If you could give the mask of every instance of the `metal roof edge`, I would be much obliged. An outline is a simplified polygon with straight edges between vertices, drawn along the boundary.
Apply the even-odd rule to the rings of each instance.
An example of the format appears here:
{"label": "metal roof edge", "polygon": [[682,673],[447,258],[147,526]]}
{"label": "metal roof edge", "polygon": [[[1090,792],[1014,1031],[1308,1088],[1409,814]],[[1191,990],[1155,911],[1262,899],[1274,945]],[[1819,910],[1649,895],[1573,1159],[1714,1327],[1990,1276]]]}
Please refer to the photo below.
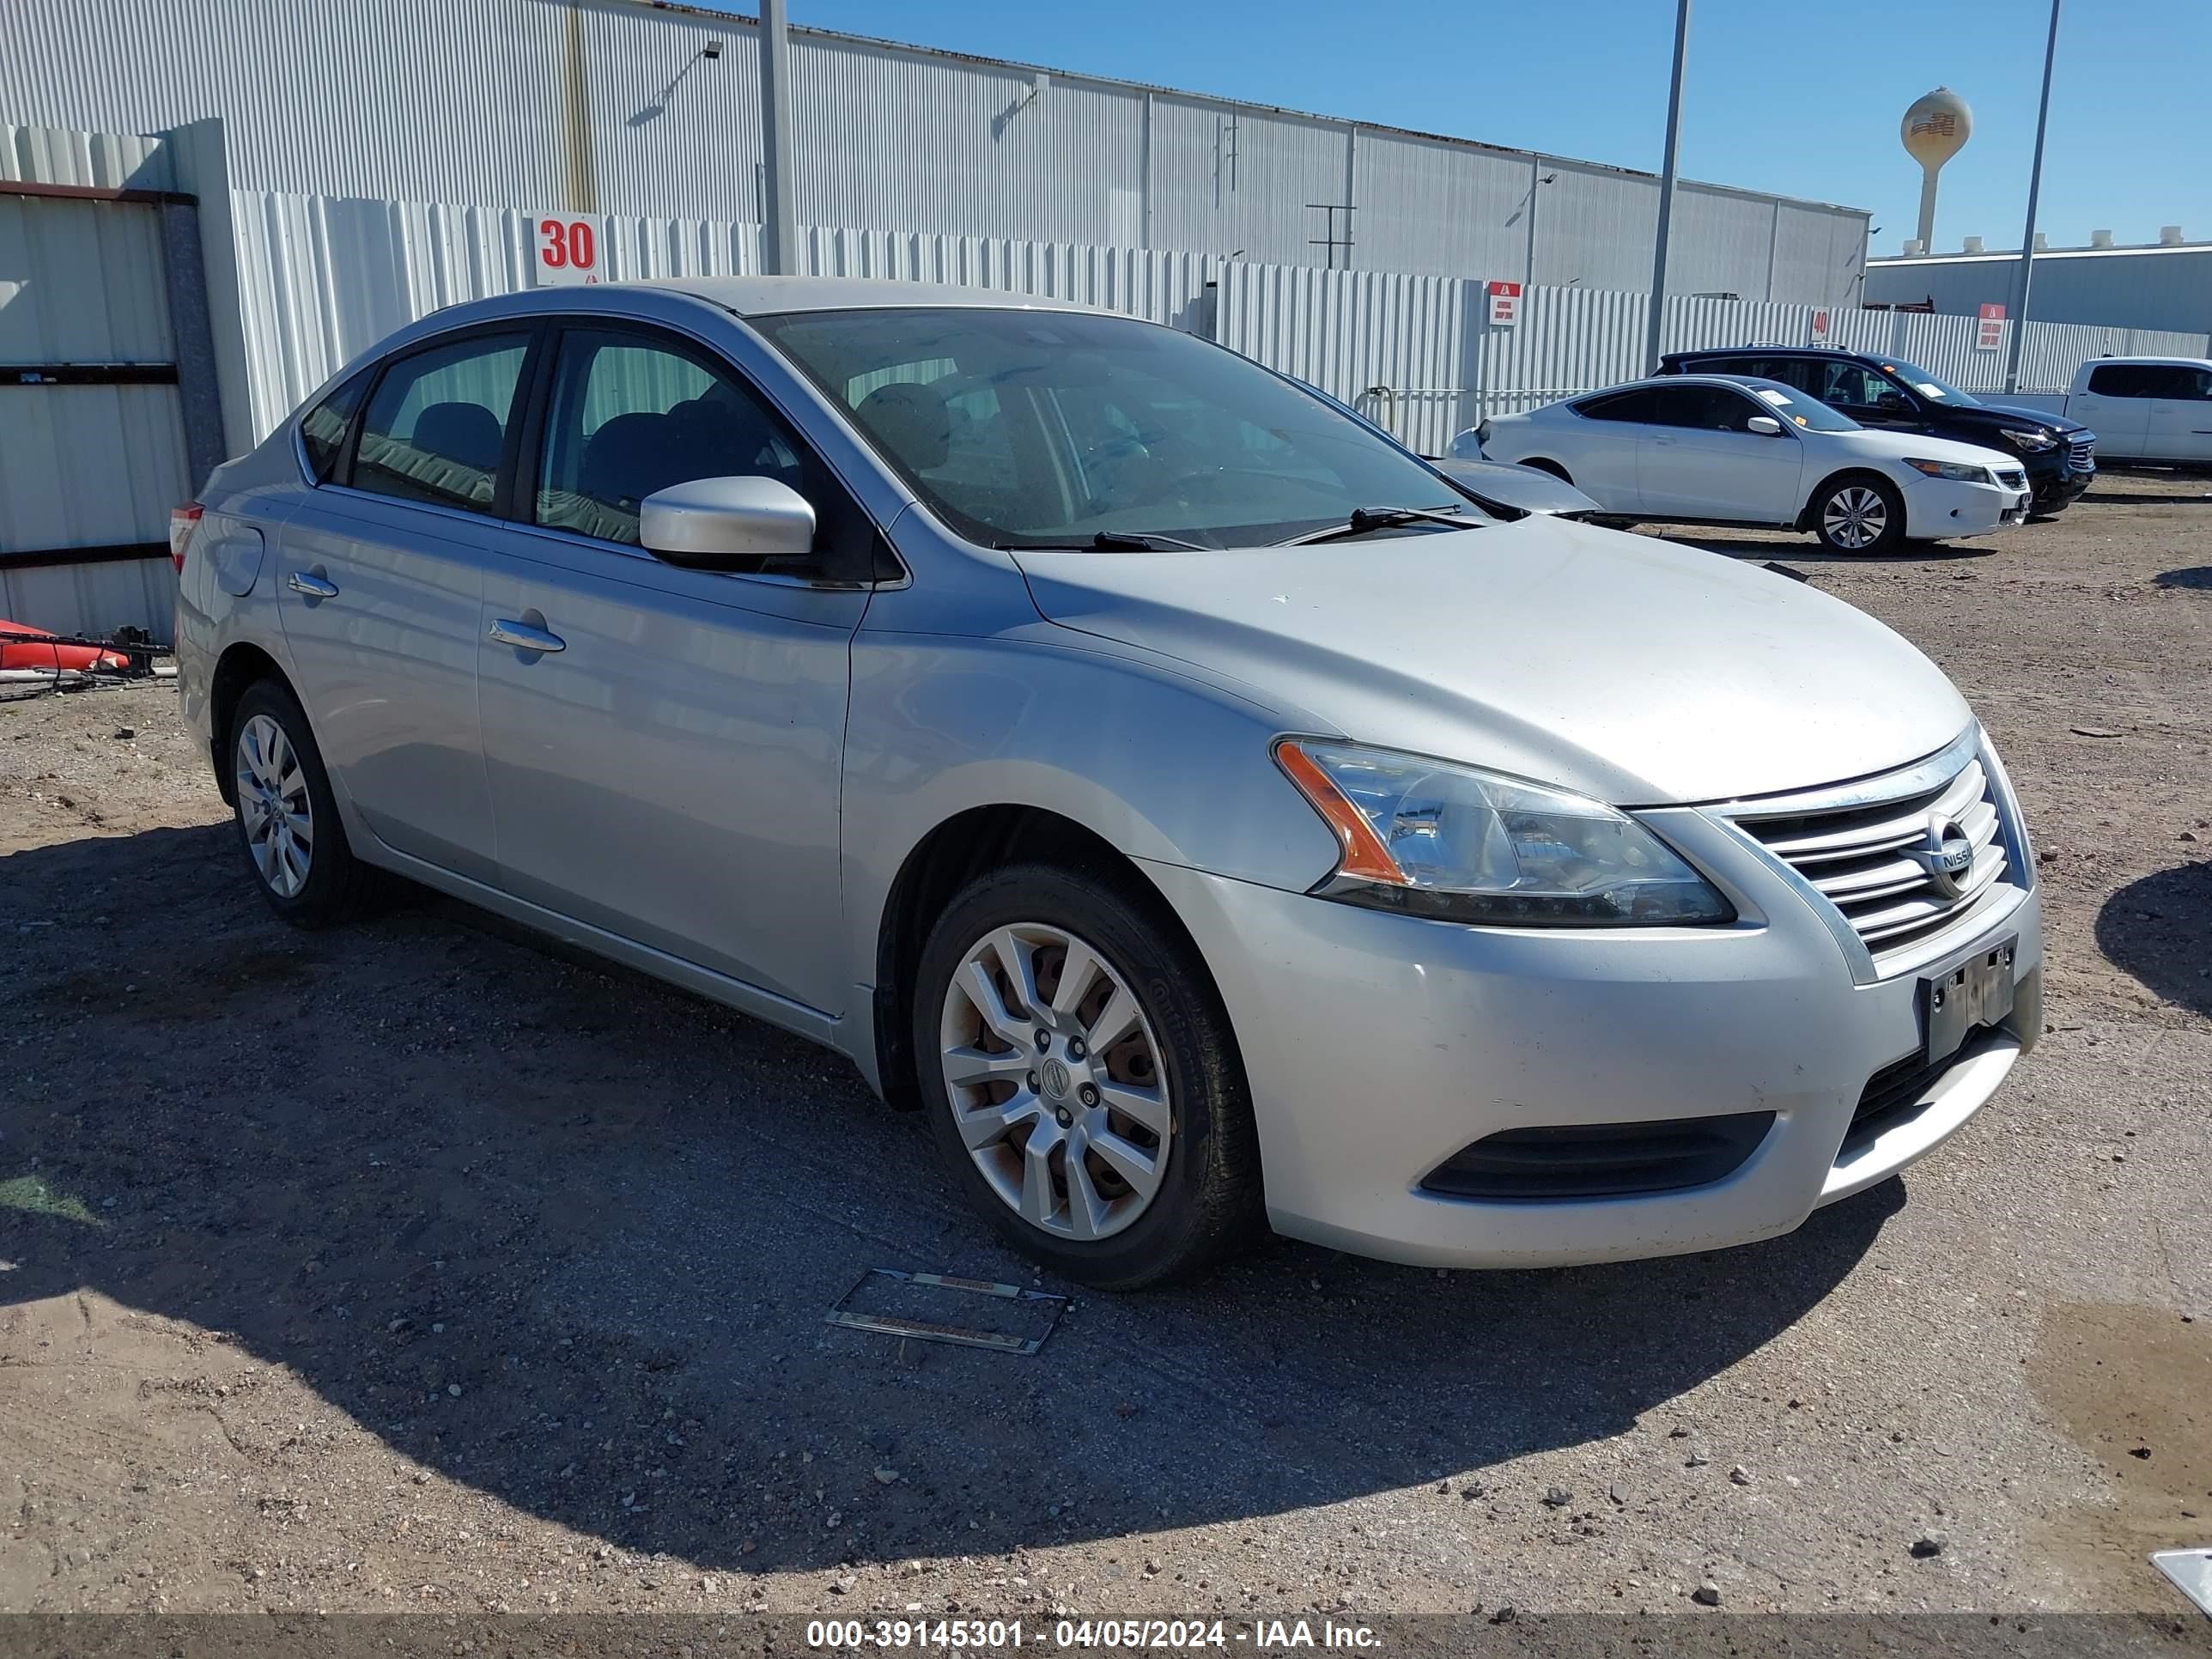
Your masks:
{"label": "metal roof edge", "polygon": [[[2033,253],[2037,262],[2052,259],[2212,252],[2212,240],[2170,245],[2158,244],[2117,246],[2110,248],[2087,247],[2045,249]],[[1943,264],[2018,264],[2021,250],[1986,252],[1978,254],[1908,255],[1869,257],[1867,268],[1905,268]]]}

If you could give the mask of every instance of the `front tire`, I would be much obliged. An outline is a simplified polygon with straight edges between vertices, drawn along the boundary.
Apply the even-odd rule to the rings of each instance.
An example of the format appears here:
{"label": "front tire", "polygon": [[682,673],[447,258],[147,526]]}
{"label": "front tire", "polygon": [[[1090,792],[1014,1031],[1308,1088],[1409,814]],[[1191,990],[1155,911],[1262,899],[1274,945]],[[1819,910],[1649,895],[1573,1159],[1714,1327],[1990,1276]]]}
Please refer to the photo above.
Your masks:
{"label": "front tire", "polygon": [[1067,1278],[1104,1290],[1129,1291],[1200,1271],[1258,1228],[1262,1212],[1255,1127],[1227,1017],[1202,963],[1158,897],[1124,872],[1025,863],[983,874],[955,897],[933,927],[921,956],[913,1004],[913,1034],[923,1098],[935,1140],[957,1184],[1013,1247]]}
{"label": "front tire", "polygon": [[351,854],[313,734],[304,712],[286,687],[264,679],[243,693],[233,714],[228,747],[235,823],[244,860],[264,898],[280,916],[302,928],[319,928],[343,920],[357,911],[368,887],[369,872]]}
{"label": "front tire", "polygon": [[1811,513],[1812,526],[1822,544],[1832,552],[1857,557],[1895,554],[1905,541],[1905,514],[1901,495],[1892,483],[1872,475],[1862,474],[1842,477],[1825,486]]}

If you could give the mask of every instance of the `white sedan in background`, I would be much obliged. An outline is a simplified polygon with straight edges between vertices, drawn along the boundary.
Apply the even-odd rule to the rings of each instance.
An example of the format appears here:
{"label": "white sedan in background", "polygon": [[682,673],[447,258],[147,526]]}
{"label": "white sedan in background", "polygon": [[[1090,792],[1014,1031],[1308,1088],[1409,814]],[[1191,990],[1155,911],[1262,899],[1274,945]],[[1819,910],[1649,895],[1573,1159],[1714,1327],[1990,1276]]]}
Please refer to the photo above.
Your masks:
{"label": "white sedan in background", "polygon": [[1978,537],[2024,520],[2030,491],[2019,462],[1997,452],[1952,441],[1869,429],[1787,386],[1766,380],[1713,376],[1672,376],[1630,384],[1486,422],[1453,445],[1455,455],[1471,447],[1486,458],[1536,467],[1567,479],[1611,514],[1638,520],[1811,530],[1832,550],[1856,555],[1894,553],[1907,540]]}

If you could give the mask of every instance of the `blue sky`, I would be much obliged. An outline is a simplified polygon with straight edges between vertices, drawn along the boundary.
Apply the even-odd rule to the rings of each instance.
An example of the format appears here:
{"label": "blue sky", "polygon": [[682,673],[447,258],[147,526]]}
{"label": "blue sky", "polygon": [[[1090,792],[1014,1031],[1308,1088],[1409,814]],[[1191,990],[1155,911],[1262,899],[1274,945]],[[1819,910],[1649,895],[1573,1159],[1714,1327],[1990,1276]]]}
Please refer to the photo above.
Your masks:
{"label": "blue sky", "polygon": [[[793,21],[1655,170],[1659,165],[1674,7],[1670,0],[790,0]],[[1965,95],[1976,118],[1972,141],[1945,170],[1936,229],[1939,251],[1956,251],[1962,234],[1981,234],[1991,248],[2016,246],[2023,218],[2047,9],[2045,0],[1857,0],[1836,7],[1787,0],[1694,0],[1681,160],[1685,176],[1870,209],[1877,253],[1898,253],[1917,216],[1919,171],[1899,144],[1898,121],[1913,98],[1941,83]],[[2141,243],[2177,222],[2192,240],[2212,240],[2212,0],[2065,0],[2039,226],[2055,246],[2081,245],[2096,227]]]}

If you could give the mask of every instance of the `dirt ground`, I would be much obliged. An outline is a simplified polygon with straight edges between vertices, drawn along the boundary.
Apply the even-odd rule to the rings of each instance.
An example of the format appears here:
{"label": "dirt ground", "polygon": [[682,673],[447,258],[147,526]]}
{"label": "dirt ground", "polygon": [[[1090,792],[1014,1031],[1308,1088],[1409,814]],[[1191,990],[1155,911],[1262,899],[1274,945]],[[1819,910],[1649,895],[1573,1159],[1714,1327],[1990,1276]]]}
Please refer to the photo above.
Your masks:
{"label": "dirt ground", "polygon": [[2204,483],[2113,477],[2058,522],[1896,562],[1832,562],[1807,538],[1688,537],[1733,556],[1780,559],[1915,639],[1964,686],[2008,759],[2036,836],[2049,931],[2048,1035],[1993,1106],[1926,1164],[1767,1245],[1656,1263],[1547,1273],[1442,1275],[1277,1243],[1197,1285],[1127,1299],[1080,1296],[1035,1358],[911,1344],[824,1326],[823,1313],[872,1266],[1033,1279],[958,1202],[915,1122],[885,1112],[836,1058],[644,980],[556,954],[456,904],[423,896],[343,932],[297,934],[264,910],[166,684],[0,704],[0,1609],[970,1610],[1007,1614],[1498,1609],[1683,1611],[1702,1582],[1731,1610],[2185,1610],[2145,1553],[2212,1540],[2212,505]]}

